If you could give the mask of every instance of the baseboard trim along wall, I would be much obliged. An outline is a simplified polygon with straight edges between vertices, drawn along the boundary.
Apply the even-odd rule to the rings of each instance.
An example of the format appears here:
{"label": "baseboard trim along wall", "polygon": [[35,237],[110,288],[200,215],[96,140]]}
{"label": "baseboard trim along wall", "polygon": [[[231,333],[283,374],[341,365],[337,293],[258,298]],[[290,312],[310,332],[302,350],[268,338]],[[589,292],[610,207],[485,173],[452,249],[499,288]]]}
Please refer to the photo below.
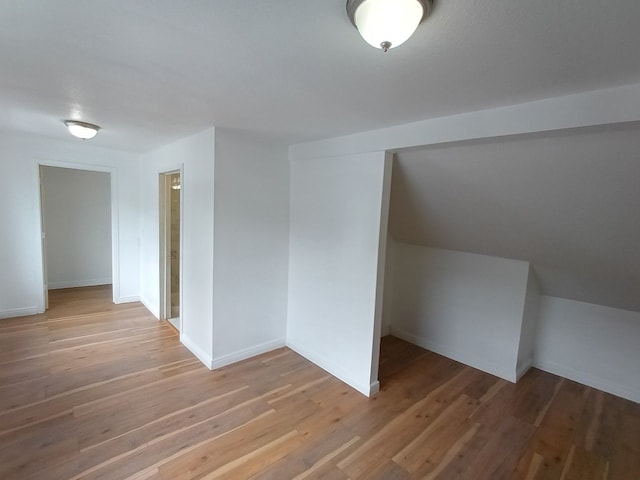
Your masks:
{"label": "baseboard trim along wall", "polygon": [[309,349],[302,347],[287,339],[286,346],[324,370],[328,373],[355,389],[364,395],[368,397],[376,393],[379,389],[379,382],[377,381],[370,384],[362,384],[346,372],[339,367],[328,362],[325,357]]}
{"label": "baseboard trim along wall", "polygon": [[516,371],[516,381],[519,381],[529,370],[533,365],[533,359],[529,357]]}
{"label": "baseboard trim along wall", "polygon": [[211,370],[213,368],[212,365],[213,362],[211,357],[198,346],[197,346],[195,342],[186,335],[181,332],[180,337],[181,343],[193,353],[207,368]]}
{"label": "baseboard trim along wall", "polygon": [[254,346],[229,354],[218,357],[214,357],[210,365],[210,369],[215,369],[247,359],[285,346],[285,342],[284,338],[281,338]]}
{"label": "baseboard trim along wall", "polygon": [[640,390],[635,390],[619,384],[612,382],[607,379],[584,372],[549,361],[541,361],[534,358],[533,367],[555,375],[560,376],[579,383],[588,386],[604,391],[640,404]]}
{"label": "baseboard trim along wall", "polygon": [[448,346],[437,344],[424,338],[398,329],[392,326],[391,329],[391,335],[421,347],[438,354],[493,375],[514,383],[516,382],[516,376],[515,367],[511,370],[502,368],[499,366],[488,363],[481,358],[471,357],[459,351],[454,350]]}
{"label": "baseboard trim along wall", "polygon": [[[141,301],[140,297],[138,296],[130,296],[126,297],[120,297],[116,299],[114,303],[119,304],[127,303],[131,303]],[[149,310],[148,306],[143,303],[144,306]]]}
{"label": "baseboard trim along wall", "polygon": [[380,383],[377,379],[376,381],[371,383],[369,389],[369,394],[368,396],[370,397],[379,392],[380,390]]}
{"label": "baseboard trim along wall", "polygon": [[11,309],[0,311],[0,319],[3,319],[17,317],[27,316],[39,314],[44,312],[44,310],[40,308],[36,307],[30,307],[26,308]]}
{"label": "baseboard trim along wall", "polygon": [[51,290],[69,288],[86,287],[112,284],[112,278],[100,278],[98,279],[80,280],[70,281],[56,282],[52,282],[48,284],[48,288]]}
{"label": "baseboard trim along wall", "polygon": [[153,305],[146,299],[142,297],[138,299],[148,311],[158,319],[160,318],[160,316],[159,309],[157,305]]}

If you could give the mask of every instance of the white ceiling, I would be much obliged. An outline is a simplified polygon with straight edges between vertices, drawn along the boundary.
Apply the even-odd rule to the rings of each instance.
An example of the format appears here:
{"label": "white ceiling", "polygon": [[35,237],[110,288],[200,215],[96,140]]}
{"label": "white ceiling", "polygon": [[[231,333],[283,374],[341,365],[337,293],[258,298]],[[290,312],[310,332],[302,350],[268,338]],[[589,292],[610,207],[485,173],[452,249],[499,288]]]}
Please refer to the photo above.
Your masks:
{"label": "white ceiling", "polygon": [[398,154],[393,174],[390,231],[396,240],[435,247],[530,261],[545,294],[640,312],[640,121],[627,124],[437,146]]}
{"label": "white ceiling", "polygon": [[132,151],[145,151],[214,125],[242,129],[289,144],[357,132],[439,116],[636,82],[640,81],[640,63],[638,59],[640,4],[637,0],[437,0],[433,14],[406,44],[385,54],[365,44],[345,15],[345,0],[302,1],[298,0],[241,1],[235,0],[119,0],[99,1],[5,0],[0,2],[0,127],[65,138],[61,120],[69,117],[97,123],[104,129],[92,144]]}

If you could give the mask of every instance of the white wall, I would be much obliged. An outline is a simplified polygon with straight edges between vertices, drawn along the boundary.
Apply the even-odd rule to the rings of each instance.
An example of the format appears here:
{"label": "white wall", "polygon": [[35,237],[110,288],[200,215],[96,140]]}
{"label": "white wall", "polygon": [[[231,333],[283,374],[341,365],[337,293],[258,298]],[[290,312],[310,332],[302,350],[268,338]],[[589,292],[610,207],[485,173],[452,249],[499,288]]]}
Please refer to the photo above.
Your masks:
{"label": "white wall", "polygon": [[640,313],[542,295],[535,343],[534,366],[547,371],[640,403],[640,376],[638,370],[640,366]]}
{"label": "white wall", "polygon": [[0,136],[0,167],[3,173],[3,187],[0,191],[0,223],[3,233],[0,237],[0,317],[7,317],[33,314],[44,310],[40,209],[39,174],[39,164],[110,171],[112,179],[112,204],[114,249],[117,253],[112,266],[114,281],[114,300],[118,302],[137,300],[139,295],[139,199],[138,195],[139,165],[137,155],[92,146],[90,141],[83,142],[78,140],[62,141],[26,134],[2,132]]}
{"label": "white wall", "polygon": [[532,268],[529,266],[527,281],[526,293],[522,318],[522,325],[518,353],[516,373],[518,380],[532,366],[535,342],[535,337],[539,311],[540,295],[539,284]]}
{"label": "white wall", "polygon": [[291,162],[290,246],[287,345],[367,396],[377,389],[377,355],[375,351],[381,320],[382,291],[378,289],[383,281],[380,262],[384,260],[384,241],[386,237],[388,201],[391,160],[384,152]]}
{"label": "white wall", "polygon": [[216,128],[214,202],[214,235],[213,366],[216,367],[285,345],[286,327],[289,229],[289,165],[287,148],[258,141],[238,132]]}
{"label": "white wall", "polygon": [[210,367],[213,356],[212,347],[213,291],[213,200],[215,131],[211,129],[183,139],[142,156],[142,168],[139,189],[141,200],[140,218],[141,228],[141,300],[154,315],[159,316],[160,307],[159,302],[160,285],[159,280],[159,173],[182,169],[182,255],[181,341],[204,363]]}
{"label": "white wall", "polygon": [[281,146],[266,144],[234,131],[223,129],[212,129],[176,142],[144,155],[141,186],[142,206],[141,214],[142,236],[142,300],[157,317],[159,310],[159,173],[182,169],[182,262],[181,341],[211,369],[284,345],[286,325],[288,259],[288,218],[289,186],[287,149]]}
{"label": "white wall", "polygon": [[390,334],[393,320],[393,301],[394,283],[395,261],[395,257],[394,255],[396,242],[391,235],[387,234],[385,268],[384,287],[383,298],[382,315],[381,336],[385,336]]}
{"label": "white wall", "polygon": [[517,360],[528,275],[528,263],[520,261],[411,245],[396,242],[394,248],[394,281],[392,334],[428,349],[508,380],[515,381]]}
{"label": "white wall", "polygon": [[109,173],[44,166],[42,170],[42,200],[46,238],[48,286],[50,289],[110,284],[112,280],[111,267],[111,189]]}
{"label": "white wall", "polygon": [[[291,146],[290,155],[294,162],[343,156],[356,156],[365,152],[402,149],[444,143],[603,125],[612,125],[640,120],[640,83],[586,92],[543,100],[432,119]],[[525,370],[533,343],[535,347],[534,363],[543,361],[546,369],[575,379],[584,378],[586,383],[604,378],[599,370],[612,364],[601,365],[584,362],[578,367],[570,366],[569,359],[560,358],[557,363],[546,363],[547,359],[561,357],[554,347],[560,348],[559,343],[552,340],[556,333],[541,337],[539,332],[555,332],[549,312],[543,309],[539,316],[543,324],[532,342],[532,331],[535,327],[537,297],[533,283],[526,279],[527,273],[517,275],[517,289],[505,282],[499,282],[496,299],[482,285],[486,277],[479,268],[471,277],[476,279],[479,286],[452,290],[472,293],[471,300],[451,294],[447,308],[435,297],[435,306],[422,305],[416,300],[412,314],[430,312],[432,308],[464,312],[473,315],[474,311],[469,305],[478,305],[480,314],[484,317],[503,302],[501,310],[511,312],[505,317],[516,318],[514,303],[519,304],[522,327],[517,335],[514,329],[508,328],[509,336],[501,329],[497,329],[498,337],[488,340],[487,333],[497,321],[487,317],[487,330],[469,320],[470,328],[462,327],[463,332],[480,333],[480,345],[491,345],[493,341],[499,340],[501,354],[492,360],[492,368],[503,372],[505,378],[513,379]],[[588,310],[591,321],[582,326],[588,329],[593,323],[596,334],[613,318],[612,325],[623,325],[627,341],[640,338],[637,331],[640,320],[630,326],[628,318],[637,318],[637,313],[592,306]],[[607,383],[603,381],[599,387],[622,396],[631,390],[635,396],[638,386],[621,371],[622,379]],[[421,296],[397,268],[397,252],[393,252],[393,269],[388,276],[394,281],[393,292],[405,286],[412,292],[406,303]],[[590,339],[588,330],[569,341],[579,360],[587,355],[592,344],[589,340],[582,347],[577,340]],[[419,333],[405,335],[428,348],[434,348],[427,340],[417,320],[411,326]],[[597,357],[615,358],[619,355],[613,341],[600,344],[603,351]],[[393,322],[391,329],[395,335],[398,309],[410,308],[405,305],[398,306],[398,295],[394,293],[391,304]],[[639,364],[637,357],[631,353],[622,363],[624,371],[629,361]],[[411,273],[421,282],[425,275],[415,271]],[[471,345],[474,359],[478,359],[478,348]],[[557,314],[560,309],[556,304],[552,312],[554,318],[562,315]],[[571,337],[571,329],[566,326],[566,338]],[[545,308],[549,311],[550,297],[542,297],[547,299]],[[292,252],[301,247],[294,245],[292,232]],[[565,319],[559,325],[576,323]],[[477,295],[480,290],[486,290],[484,295]],[[502,365],[502,356],[509,359]]]}

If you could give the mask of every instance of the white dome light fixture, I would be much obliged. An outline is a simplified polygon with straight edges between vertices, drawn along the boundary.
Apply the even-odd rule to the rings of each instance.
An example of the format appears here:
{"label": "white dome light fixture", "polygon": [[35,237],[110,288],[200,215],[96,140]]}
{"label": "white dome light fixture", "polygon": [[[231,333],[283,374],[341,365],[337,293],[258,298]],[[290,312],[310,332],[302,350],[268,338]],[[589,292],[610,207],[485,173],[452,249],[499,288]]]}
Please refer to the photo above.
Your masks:
{"label": "white dome light fixture", "polygon": [[430,14],[433,4],[433,0],[347,0],[346,8],[348,16],[365,41],[374,47],[381,49],[385,52],[400,45],[410,38],[422,20]]}
{"label": "white dome light fixture", "polygon": [[89,123],[80,121],[70,120],[65,120],[64,123],[68,128],[70,133],[74,136],[83,140],[88,139],[95,137],[100,129],[100,127],[96,125]]}

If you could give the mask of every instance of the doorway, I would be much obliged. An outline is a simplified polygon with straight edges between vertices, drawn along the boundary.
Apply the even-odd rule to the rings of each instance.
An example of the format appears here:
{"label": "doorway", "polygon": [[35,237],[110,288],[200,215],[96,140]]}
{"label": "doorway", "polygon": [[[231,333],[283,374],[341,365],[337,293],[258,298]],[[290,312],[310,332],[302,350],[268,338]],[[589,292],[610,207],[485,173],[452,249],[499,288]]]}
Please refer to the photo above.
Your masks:
{"label": "doorway", "polygon": [[39,164],[40,192],[41,235],[43,262],[44,310],[49,308],[49,290],[72,289],[107,285],[112,297],[113,267],[112,216],[112,185],[110,172],[88,170],[67,166],[47,165]]}
{"label": "doorway", "polygon": [[166,320],[179,332],[181,331],[181,226],[182,183],[180,171],[160,173],[159,183],[160,199],[160,230],[159,234],[160,242],[160,309],[161,319]]}

